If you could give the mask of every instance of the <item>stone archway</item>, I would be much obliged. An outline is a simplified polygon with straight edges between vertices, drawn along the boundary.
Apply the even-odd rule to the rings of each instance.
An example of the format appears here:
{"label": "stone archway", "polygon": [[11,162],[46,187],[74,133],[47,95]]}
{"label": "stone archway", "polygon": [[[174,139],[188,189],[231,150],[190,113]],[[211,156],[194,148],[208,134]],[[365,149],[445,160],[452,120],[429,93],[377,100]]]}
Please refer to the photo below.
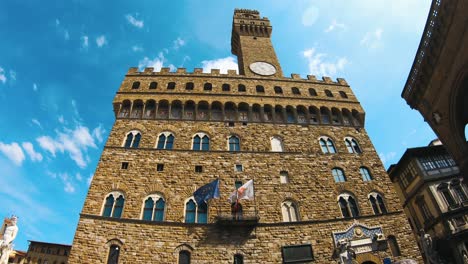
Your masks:
{"label": "stone archway", "polygon": [[362,264],[373,264],[382,263],[382,261],[378,256],[374,255],[370,252],[362,254],[357,254],[356,257],[356,262]]}

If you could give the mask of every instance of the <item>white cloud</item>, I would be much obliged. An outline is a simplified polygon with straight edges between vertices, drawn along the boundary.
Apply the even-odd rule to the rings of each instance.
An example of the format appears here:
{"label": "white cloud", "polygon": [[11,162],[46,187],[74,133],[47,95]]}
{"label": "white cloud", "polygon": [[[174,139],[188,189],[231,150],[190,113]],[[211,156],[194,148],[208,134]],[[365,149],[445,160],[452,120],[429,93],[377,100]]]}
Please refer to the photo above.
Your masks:
{"label": "white cloud", "polygon": [[23,148],[29,156],[29,158],[33,161],[42,161],[43,158],[41,154],[36,152],[34,149],[33,144],[29,142],[23,142],[22,145]]}
{"label": "white cloud", "polygon": [[83,178],[82,177],[80,173],[76,173],[76,175],[75,176],[78,181],[82,181]]}
{"label": "white cloud", "polygon": [[54,157],[55,157],[58,152],[70,155],[69,156],[79,167],[84,168],[86,167],[89,160],[87,156],[87,150],[90,148],[97,148],[95,143],[95,139],[100,140],[95,136],[91,135],[88,128],[80,125],[79,125],[72,130],[70,129],[64,128],[62,132],[57,131],[57,134],[55,138],[48,136],[42,136],[37,138],[36,141],[39,143],[40,147],[48,152]]}
{"label": "white cloud", "polygon": [[153,67],[155,71],[160,71],[163,66],[163,64],[165,60],[164,56],[162,52],[160,52],[158,56],[153,59],[149,59],[148,57],[145,57],[141,60],[139,62],[138,68],[141,70],[148,67]]}
{"label": "white cloud", "polygon": [[0,68],[0,81],[5,84],[7,80],[7,78],[6,78],[4,69],[1,67]]}
{"label": "white cloud", "polygon": [[337,72],[342,71],[349,62],[345,57],[339,58],[334,62],[328,62],[323,60],[327,57],[327,54],[321,53],[317,53],[314,48],[313,48],[303,51],[303,55],[308,61],[308,66],[310,75],[311,74],[326,76],[336,76]]}
{"label": "white cloud", "polygon": [[33,83],[33,91],[37,91],[38,89],[38,87],[36,83]]}
{"label": "white cloud", "polygon": [[227,73],[227,70],[234,70],[238,71],[238,65],[234,57],[230,56],[229,57],[211,60],[206,60],[202,61],[203,72],[207,73],[211,71],[211,69],[220,69],[221,74],[222,73]]}
{"label": "white cloud", "polygon": [[331,24],[323,31],[327,33],[332,31],[336,29],[345,29],[345,25],[343,23],[339,23],[335,20],[337,19],[333,19],[331,23]]}
{"label": "white cloud", "polygon": [[24,152],[22,150],[18,143],[14,142],[10,144],[5,144],[1,142],[0,143],[0,151],[16,165],[19,166],[21,165],[25,158]]}
{"label": "white cloud", "polygon": [[314,6],[309,6],[311,7],[306,8],[302,15],[302,24],[305,26],[310,26],[314,24],[318,18],[319,16],[319,10],[318,8]]}
{"label": "white cloud", "polygon": [[179,37],[177,39],[173,41],[173,48],[176,50],[185,45],[186,43],[186,41]]}
{"label": "white cloud", "polygon": [[87,49],[89,45],[89,37],[85,35],[81,37],[82,43],[82,48]]}
{"label": "white cloud", "polygon": [[96,38],[96,43],[98,47],[101,47],[105,45],[106,43],[107,45],[107,40],[105,36],[103,35],[100,36]]}
{"label": "white cloud", "polygon": [[58,118],[59,123],[64,124],[65,121],[63,115],[60,115]]}
{"label": "white cloud", "polygon": [[42,129],[42,126],[40,122],[36,119],[32,119],[31,122],[36,125]]}
{"label": "white cloud", "polygon": [[143,20],[138,20],[133,16],[129,14],[128,14],[125,16],[128,22],[132,25],[136,27],[141,28],[145,25],[144,24]]}
{"label": "white cloud", "polygon": [[133,47],[132,45],[132,50],[135,52],[139,52],[143,51],[143,48],[141,46],[135,45]]}
{"label": "white cloud", "polygon": [[55,22],[56,22],[56,26],[59,26],[60,24],[60,23],[59,19],[56,19]]}
{"label": "white cloud", "polygon": [[73,193],[75,192],[75,188],[72,184],[72,183],[67,181],[66,183],[65,181],[65,186],[64,188],[65,192],[69,193]]}
{"label": "white cloud", "polygon": [[98,141],[100,144],[103,140],[103,134],[105,133],[105,129],[103,128],[101,124],[93,130],[92,134],[93,138],[94,136]]}
{"label": "white cloud", "polygon": [[386,163],[393,163],[396,156],[396,152],[391,152],[387,153],[380,153],[379,156],[382,161],[384,165],[390,165]]}
{"label": "white cloud", "polygon": [[371,32],[367,32],[361,40],[360,43],[361,45],[369,48],[370,49],[376,49],[382,46],[383,45],[382,41],[382,37],[383,29],[379,28],[375,29],[377,30]]}
{"label": "white cloud", "polygon": [[12,70],[10,70],[9,73],[10,78],[12,81],[16,81],[16,72]]}

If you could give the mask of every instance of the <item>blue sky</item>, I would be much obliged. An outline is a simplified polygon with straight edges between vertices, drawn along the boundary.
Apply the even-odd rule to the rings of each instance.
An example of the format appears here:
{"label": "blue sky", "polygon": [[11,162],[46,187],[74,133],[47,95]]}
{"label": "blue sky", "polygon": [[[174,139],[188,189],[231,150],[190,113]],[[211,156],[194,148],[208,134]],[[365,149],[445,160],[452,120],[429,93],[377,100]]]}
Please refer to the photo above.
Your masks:
{"label": "blue sky", "polygon": [[112,100],[129,67],[186,67],[190,72],[195,67],[228,69],[236,66],[236,58],[230,54],[230,39],[233,10],[237,7],[257,9],[273,23],[273,42],[284,73],[314,74],[318,76],[345,77],[366,110],[366,128],[386,167],[397,161],[406,148],[427,145],[435,136],[418,112],[409,108],[400,96],[417,49],[430,5],[430,0],[387,0],[275,1],[191,1],[115,1],[111,2],[86,0],[56,1],[0,1],[0,99],[0,167],[0,216],[19,215],[19,233],[15,243],[17,249],[27,249],[27,240],[35,240],[71,244],[86,193],[107,136],[113,124]]}

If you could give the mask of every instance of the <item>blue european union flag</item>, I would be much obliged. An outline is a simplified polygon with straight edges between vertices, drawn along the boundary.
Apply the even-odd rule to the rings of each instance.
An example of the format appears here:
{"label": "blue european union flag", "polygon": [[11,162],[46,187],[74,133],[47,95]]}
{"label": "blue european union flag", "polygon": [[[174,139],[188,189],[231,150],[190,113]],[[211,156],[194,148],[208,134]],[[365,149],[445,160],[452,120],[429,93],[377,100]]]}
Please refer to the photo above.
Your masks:
{"label": "blue european union flag", "polygon": [[206,201],[213,198],[219,198],[219,180],[218,178],[212,182],[205,185],[197,189],[193,194],[194,198],[198,205],[200,205],[203,201],[207,202]]}

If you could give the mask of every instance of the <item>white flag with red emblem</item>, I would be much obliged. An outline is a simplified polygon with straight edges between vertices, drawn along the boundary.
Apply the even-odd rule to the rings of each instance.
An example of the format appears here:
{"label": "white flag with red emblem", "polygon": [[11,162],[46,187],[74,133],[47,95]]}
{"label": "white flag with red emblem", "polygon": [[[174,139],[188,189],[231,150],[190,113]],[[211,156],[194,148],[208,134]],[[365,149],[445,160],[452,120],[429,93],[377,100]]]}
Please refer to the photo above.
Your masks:
{"label": "white flag with red emblem", "polygon": [[241,199],[248,200],[253,200],[254,198],[254,189],[253,180],[250,180],[247,182],[235,191],[234,192],[230,194],[229,201],[232,203],[236,202],[236,200],[243,200]]}

